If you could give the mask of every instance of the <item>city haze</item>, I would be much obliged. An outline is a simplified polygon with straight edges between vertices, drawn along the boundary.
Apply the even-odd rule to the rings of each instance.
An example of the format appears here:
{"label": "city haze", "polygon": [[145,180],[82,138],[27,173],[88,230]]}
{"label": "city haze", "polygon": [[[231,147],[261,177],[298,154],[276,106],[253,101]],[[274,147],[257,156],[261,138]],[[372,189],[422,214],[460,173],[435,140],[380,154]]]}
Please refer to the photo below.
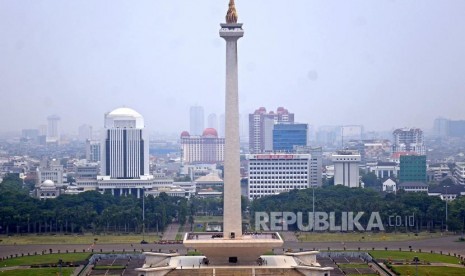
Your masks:
{"label": "city haze", "polygon": [[[103,127],[104,113],[120,106],[128,106],[142,113],[149,131],[177,133],[189,129],[189,106],[202,105],[206,113],[224,113],[224,41],[218,37],[219,22],[223,22],[225,1],[212,0],[198,1],[59,1],[0,1],[0,91],[3,107],[0,111],[0,131],[18,131],[23,128],[35,128],[46,123],[47,115],[56,114],[61,117],[60,127],[66,132],[76,132],[79,125],[88,124],[97,129]],[[463,104],[465,97],[465,51],[463,1],[254,1],[236,0],[240,22],[244,22],[245,37],[239,41],[239,88],[241,113],[246,114],[263,105],[270,111],[281,105],[296,114],[296,121],[314,125],[363,124],[367,130],[383,130],[405,126],[431,128],[433,119],[439,116],[455,119],[465,119]]]}

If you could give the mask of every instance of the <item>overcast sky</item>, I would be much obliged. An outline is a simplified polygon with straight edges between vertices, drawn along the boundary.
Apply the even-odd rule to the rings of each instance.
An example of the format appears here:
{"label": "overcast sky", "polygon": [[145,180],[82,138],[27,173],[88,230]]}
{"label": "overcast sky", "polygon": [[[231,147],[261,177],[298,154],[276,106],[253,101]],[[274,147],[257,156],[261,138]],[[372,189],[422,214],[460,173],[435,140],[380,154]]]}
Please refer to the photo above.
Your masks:
{"label": "overcast sky", "polygon": [[[188,127],[189,106],[197,104],[204,107],[206,117],[210,113],[224,113],[225,43],[219,36],[219,23],[224,21],[228,0],[148,0],[144,1],[50,0],[0,0],[0,132],[39,127],[51,113],[59,115],[64,130],[75,132],[80,124],[91,124],[95,129],[102,127],[104,113],[120,106],[129,106],[142,114],[151,132],[180,132]],[[240,113],[249,113],[261,106],[274,110],[280,105],[295,113],[296,120],[314,125],[365,124],[365,129],[386,130],[394,127],[413,126],[431,128],[434,117],[441,116],[453,119],[465,119],[465,0],[382,0],[364,1],[342,0],[338,1],[282,0],[235,0],[240,20],[244,25],[245,35],[239,42]]]}

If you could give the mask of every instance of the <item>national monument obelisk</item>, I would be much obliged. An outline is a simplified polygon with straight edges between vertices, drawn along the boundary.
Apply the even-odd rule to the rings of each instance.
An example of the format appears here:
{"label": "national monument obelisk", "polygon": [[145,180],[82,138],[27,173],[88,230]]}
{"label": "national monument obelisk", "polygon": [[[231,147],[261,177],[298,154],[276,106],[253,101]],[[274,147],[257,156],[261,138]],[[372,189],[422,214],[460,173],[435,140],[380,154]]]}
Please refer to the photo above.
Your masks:
{"label": "national monument obelisk", "polygon": [[241,200],[240,179],[240,146],[239,123],[239,108],[238,85],[238,66],[237,43],[238,39],[242,37],[244,33],[241,23],[237,23],[237,14],[234,0],[230,0],[229,7],[226,17],[226,24],[221,24],[220,35],[226,42],[226,79],[225,102],[225,141],[224,164],[224,190],[223,229],[224,239],[238,238],[242,236]]}
{"label": "national monument obelisk", "polygon": [[237,42],[244,34],[241,23],[237,23],[238,18],[234,0],[230,0],[226,18],[226,23],[220,24],[221,28],[219,34],[226,42],[226,73],[225,106],[225,140],[224,163],[224,187],[223,234],[209,233],[186,233],[183,243],[187,248],[198,250],[215,264],[239,263],[244,264],[254,263],[260,255],[272,249],[284,245],[279,233],[255,233],[254,235],[242,233],[241,193],[240,184],[240,154],[238,76],[238,65]]}

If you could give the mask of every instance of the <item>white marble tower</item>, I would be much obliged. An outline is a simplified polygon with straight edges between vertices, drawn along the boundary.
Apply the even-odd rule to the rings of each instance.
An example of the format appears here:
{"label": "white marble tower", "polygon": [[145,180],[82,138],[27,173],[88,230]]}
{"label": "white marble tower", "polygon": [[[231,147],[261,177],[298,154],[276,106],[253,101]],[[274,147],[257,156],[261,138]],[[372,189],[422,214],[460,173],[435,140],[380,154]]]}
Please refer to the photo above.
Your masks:
{"label": "white marble tower", "polygon": [[226,80],[225,103],[225,139],[224,184],[224,222],[223,231],[224,239],[232,239],[242,237],[241,197],[240,186],[240,143],[239,122],[238,89],[238,69],[237,42],[244,34],[241,23],[237,23],[237,15],[234,0],[230,0],[229,7],[226,17],[226,24],[221,24],[220,35],[226,42]]}

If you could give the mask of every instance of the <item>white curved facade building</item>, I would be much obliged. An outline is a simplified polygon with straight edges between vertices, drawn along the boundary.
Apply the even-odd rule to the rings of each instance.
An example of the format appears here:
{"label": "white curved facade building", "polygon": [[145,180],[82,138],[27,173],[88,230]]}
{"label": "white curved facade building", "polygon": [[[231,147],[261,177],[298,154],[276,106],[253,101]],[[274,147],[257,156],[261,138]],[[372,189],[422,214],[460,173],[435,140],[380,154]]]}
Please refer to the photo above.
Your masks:
{"label": "white curved facade building", "polygon": [[118,108],[106,114],[105,115],[105,136],[102,142],[101,171],[101,175],[114,179],[139,179],[149,175],[149,149],[148,136],[144,128],[144,119],[139,113],[129,108]]}

